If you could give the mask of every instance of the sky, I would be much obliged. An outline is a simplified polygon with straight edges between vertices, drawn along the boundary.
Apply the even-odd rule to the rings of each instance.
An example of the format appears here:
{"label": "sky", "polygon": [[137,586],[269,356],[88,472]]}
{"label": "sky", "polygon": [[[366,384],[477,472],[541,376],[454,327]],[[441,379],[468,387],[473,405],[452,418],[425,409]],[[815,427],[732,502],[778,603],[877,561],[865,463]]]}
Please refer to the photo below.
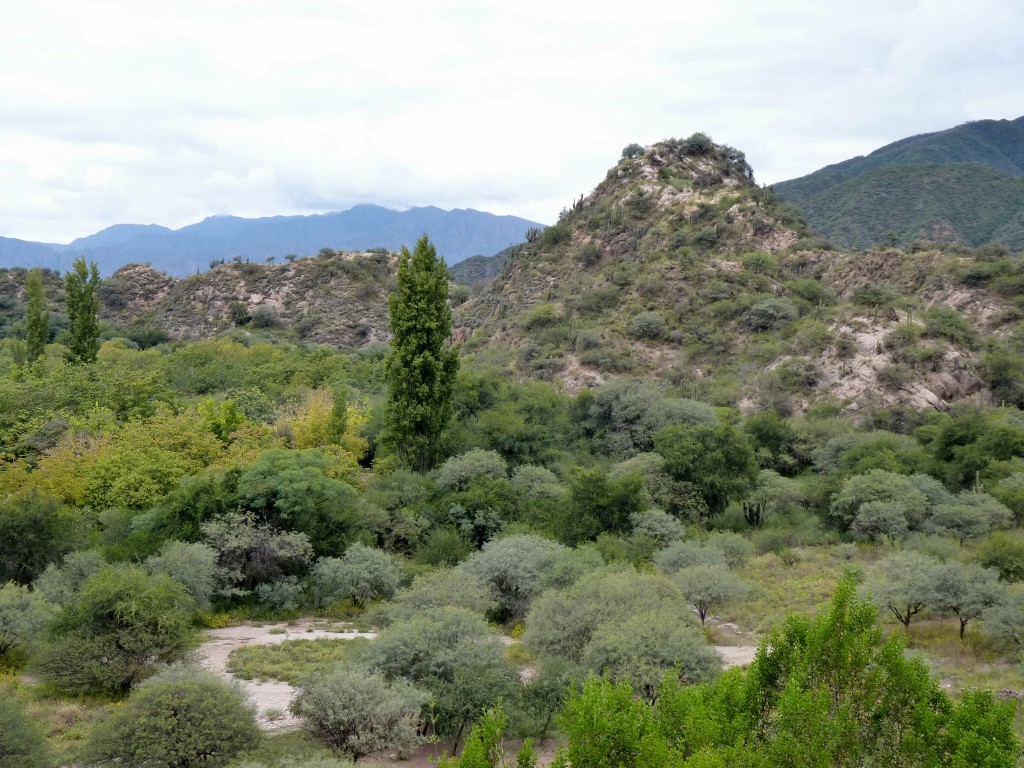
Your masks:
{"label": "sky", "polygon": [[322,213],[369,202],[400,209],[420,205],[484,210],[552,223],[562,208],[598,184],[628,143],[645,144],[700,131],[746,152],[760,184],[793,178],[905,137],[979,119],[1011,119],[1024,115],[1024,3],[1016,0],[861,0],[855,4],[810,0],[632,0],[624,3],[566,0],[469,1],[165,0],[0,0],[0,236],[63,243],[117,223],[156,223],[175,228],[218,214],[245,216]]}

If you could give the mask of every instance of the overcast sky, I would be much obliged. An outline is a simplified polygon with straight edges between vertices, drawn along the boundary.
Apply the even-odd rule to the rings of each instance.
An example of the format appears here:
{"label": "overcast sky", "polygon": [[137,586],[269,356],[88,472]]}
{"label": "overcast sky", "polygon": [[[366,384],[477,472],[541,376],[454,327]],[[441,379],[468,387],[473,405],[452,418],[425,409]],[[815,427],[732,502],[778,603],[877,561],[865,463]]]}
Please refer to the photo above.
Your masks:
{"label": "overcast sky", "polygon": [[367,201],[397,208],[429,204],[515,214],[550,224],[564,205],[599,182],[625,146],[701,131],[745,151],[762,184],[792,178],[907,136],[984,118],[1014,118],[1024,114],[1024,2],[1014,0],[864,0],[840,3],[806,0],[469,1],[226,0],[118,1],[0,0],[0,235],[61,243],[116,223],[157,223],[176,228],[217,213],[247,216],[327,212]]}

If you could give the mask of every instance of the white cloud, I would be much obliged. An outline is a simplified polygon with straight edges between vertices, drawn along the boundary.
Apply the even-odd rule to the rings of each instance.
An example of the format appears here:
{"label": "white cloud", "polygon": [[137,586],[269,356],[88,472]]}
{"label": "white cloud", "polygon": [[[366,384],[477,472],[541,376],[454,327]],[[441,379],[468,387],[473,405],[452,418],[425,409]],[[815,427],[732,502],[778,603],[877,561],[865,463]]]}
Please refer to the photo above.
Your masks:
{"label": "white cloud", "polygon": [[1024,63],[1024,8],[1013,0],[980,0],[972,5],[946,0],[866,0],[860,3],[636,0],[628,4],[430,0],[373,3],[345,1],[197,0],[144,4],[119,0],[36,0],[4,9],[5,46],[0,47],[0,235],[62,242],[120,221],[182,226],[214,213],[269,215],[341,209],[357,202],[478,208],[551,221],[570,199],[596,185],[626,143],[647,143],[700,130],[745,150],[762,182],[792,177],[905,136],[985,117],[1017,117],[1024,93],[1018,77]]}

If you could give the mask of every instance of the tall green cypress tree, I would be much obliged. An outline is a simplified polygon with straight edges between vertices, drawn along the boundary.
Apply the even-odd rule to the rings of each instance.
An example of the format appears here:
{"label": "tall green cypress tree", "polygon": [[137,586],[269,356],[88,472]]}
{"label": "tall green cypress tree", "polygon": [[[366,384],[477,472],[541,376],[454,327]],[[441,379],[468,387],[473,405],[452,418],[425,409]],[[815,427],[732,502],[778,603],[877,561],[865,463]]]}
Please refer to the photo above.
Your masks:
{"label": "tall green cypress tree", "polygon": [[43,354],[49,338],[49,319],[45,301],[42,273],[38,267],[29,272],[26,285],[27,297],[25,320],[26,352],[27,362],[31,363],[40,358]]}
{"label": "tall green cypress tree", "polygon": [[457,354],[448,344],[452,329],[452,318],[448,300],[448,270],[425,234],[411,253],[403,247],[399,262],[396,289],[389,297],[393,349],[386,360],[386,380],[388,387],[382,441],[402,462],[421,473],[428,471],[436,464],[441,433],[452,416],[454,384],[459,365]]}
{"label": "tall green cypress tree", "polygon": [[96,263],[92,261],[88,266],[83,255],[73,262],[72,268],[65,276],[65,296],[69,326],[69,354],[72,362],[90,363],[95,361],[99,346],[99,337],[98,316],[99,302],[96,291],[101,281]]}

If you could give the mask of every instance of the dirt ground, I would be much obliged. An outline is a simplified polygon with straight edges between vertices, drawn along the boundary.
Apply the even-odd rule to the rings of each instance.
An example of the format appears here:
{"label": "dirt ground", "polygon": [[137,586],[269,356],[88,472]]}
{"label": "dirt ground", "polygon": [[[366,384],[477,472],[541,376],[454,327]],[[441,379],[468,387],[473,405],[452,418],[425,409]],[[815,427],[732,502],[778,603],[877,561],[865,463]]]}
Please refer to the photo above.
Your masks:
{"label": "dirt ground", "polygon": [[[312,619],[304,619],[289,623],[267,624],[261,626],[245,625],[207,630],[204,641],[195,653],[196,661],[203,667],[227,679],[235,679],[226,669],[228,656],[234,649],[248,645],[270,645],[298,639],[332,638],[336,639],[373,638],[376,633],[353,631],[351,625]],[[257,708],[260,727],[268,731],[277,732],[299,728],[299,722],[287,710],[297,690],[288,683],[275,681],[262,682],[237,679]],[[744,645],[716,645],[716,650],[722,655],[725,667],[748,666],[754,658],[757,647]],[[422,747],[402,762],[410,768],[418,768],[417,760],[422,760],[424,765],[430,765],[429,758],[440,754],[446,746],[450,751],[451,745],[432,744]],[[276,715],[273,720],[267,716],[268,709]]]}
{"label": "dirt ground", "polygon": [[[328,638],[336,639],[373,638],[376,633],[352,631],[349,625],[331,623],[313,619],[304,619],[291,623],[267,624],[261,626],[243,625],[205,631],[206,638],[195,654],[199,665],[229,680],[236,679],[226,671],[228,655],[235,649],[247,645],[268,645],[280,643],[290,640]],[[295,729],[299,726],[298,720],[288,712],[288,707],[296,692],[293,686],[285,682],[271,681],[262,682],[237,679],[257,708],[257,717],[261,728],[270,731],[279,731]],[[284,714],[272,720],[266,716],[269,709]]]}

